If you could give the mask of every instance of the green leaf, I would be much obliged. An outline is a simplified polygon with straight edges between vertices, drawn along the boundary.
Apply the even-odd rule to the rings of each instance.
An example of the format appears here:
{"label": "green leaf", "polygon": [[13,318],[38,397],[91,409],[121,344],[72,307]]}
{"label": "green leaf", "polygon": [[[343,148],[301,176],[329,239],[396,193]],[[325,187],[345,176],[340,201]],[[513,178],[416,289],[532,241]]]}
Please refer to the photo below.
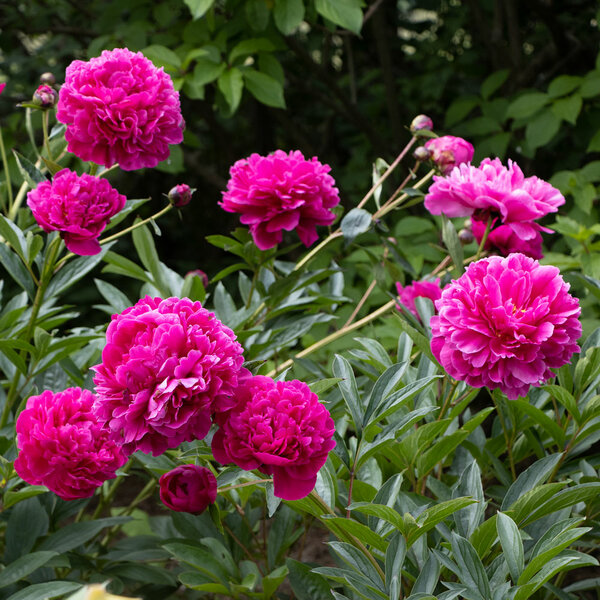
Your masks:
{"label": "green leaf", "polygon": [[182,63],[181,59],[175,52],[164,46],[160,45],[152,45],[142,49],[142,54],[152,61],[156,67],[172,67],[176,69],[181,67]]}
{"label": "green leaf", "polygon": [[218,88],[224,96],[230,108],[231,113],[234,113],[237,109],[241,100],[243,88],[243,78],[239,69],[233,67],[223,72],[218,79]]}
{"label": "green leaf", "polygon": [[25,488],[16,492],[10,491],[5,492],[3,499],[3,506],[5,509],[26,499],[49,491],[47,487],[43,486],[28,486]]}
{"label": "green leaf", "polygon": [[29,297],[33,300],[35,293],[34,283],[29,273],[23,263],[14,252],[12,252],[4,242],[0,242],[0,262],[13,279],[26,291]]}
{"label": "green leaf", "polygon": [[577,406],[577,403],[574,397],[563,387],[556,385],[543,385],[543,389],[547,391],[554,398],[567,409],[568,413],[572,415],[578,424],[581,422],[581,415]]}
{"label": "green leaf", "polygon": [[552,438],[558,446],[562,447],[565,440],[565,434],[561,427],[556,423],[554,419],[545,414],[544,412],[533,405],[527,400],[519,400],[511,401],[511,405],[517,408],[519,412],[527,414],[533,422],[543,428]]}
{"label": "green leaf", "polygon": [[451,544],[454,557],[460,569],[460,581],[470,587],[477,589],[484,598],[491,598],[491,593],[490,584],[481,560],[472,545],[465,539],[453,532],[451,539]]}
{"label": "green leaf", "polygon": [[195,86],[202,86],[215,80],[223,73],[226,67],[225,63],[217,63],[207,58],[199,57],[196,62],[190,82]]}
{"label": "green leaf", "polygon": [[548,143],[556,134],[559,130],[560,126],[560,120],[551,110],[545,110],[527,124],[525,134],[526,140],[531,148],[534,150]]}
{"label": "green leaf", "polygon": [[480,103],[480,99],[476,96],[464,96],[455,99],[450,105],[446,113],[445,120],[445,126],[450,127],[458,123],[468,116],[469,113]]}
{"label": "green leaf", "polygon": [[39,183],[47,181],[46,177],[41,173],[37,167],[21,154],[14,150],[13,151],[17,165],[24,180],[29,186],[32,189],[36,188]]}
{"label": "green leaf", "polygon": [[343,517],[338,517],[326,515],[320,521],[337,536],[344,538],[340,535],[340,531],[344,534],[355,537],[365,544],[369,545],[383,552],[386,550],[387,544],[382,537],[375,533],[367,526],[354,520]]}
{"label": "green leaf", "polygon": [[115,313],[120,313],[132,305],[132,303],[123,292],[113,285],[107,282],[98,279],[94,279],[96,286],[101,294],[115,311]]}
{"label": "green leaf", "polygon": [[7,565],[5,569],[0,572],[0,588],[18,582],[34,571],[48,562],[53,557],[59,554],[54,551],[41,551],[28,554]]}
{"label": "green leaf", "polygon": [[[30,497],[14,506],[9,516],[5,534],[5,562],[11,562],[30,552],[38,538],[46,534],[49,526],[49,519],[46,511],[37,497]],[[37,550],[57,550],[53,548],[41,548]]]}
{"label": "green leaf", "polygon": [[132,261],[124,257],[113,252],[107,252],[104,259],[108,266],[104,269],[105,271],[122,275],[148,283],[152,283],[149,277],[141,267]]}
{"label": "green leaf", "polygon": [[248,69],[243,71],[246,87],[257,100],[265,105],[277,108],[285,108],[285,101],[283,93],[283,87],[281,83],[269,75],[252,69]]}
{"label": "green leaf", "polygon": [[361,0],[315,0],[315,8],[319,14],[334,23],[357,34],[361,31],[363,16],[361,7],[362,3]]}
{"label": "green leaf", "polygon": [[303,0],[275,0],[273,12],[275,23],[280,32],[286,35],[290,35],[300,24],[304,18],[305,10]]}
{"label": "green leaf", "polygon": [[352,368],[350,364],[346,359],[339,355],[335,355],[332,367],[332,371],[335,377],[340,379],[338,386],[347,405],[353,420],[356,432],[360,433],[362,426],[362,408],[356,382]]}
{"label": "green leaf", "polygon": [[286,564],[289,570],[289,581],[297,600],[333,600],[330,589],[330,583],[322,576],[312,572],[311,567],[308,565],[290,558],[286,558]]}
{"label": "green leaf", "polygon": [[555,101],[552,106],[553,113],[560,119],[568,121],[570,123],[575,124],[582,107],[582,99],[580,95],[574,95],[567,98],[563,98]]}
{"label": "green leaf", "polygon": [[510,69],[503,69],[493,73],[484,80],[481,86],[481,96],[486,100],[497,90],[502,86],[507,79],[510,73]]}
{"label": "green leaf", "polygon": [[343,217],[340,226],[345,240],[349,243],[360,234],[368,231],[371,225],[371,214],[364,209],[354,208]]}
{"label": "green leaf", "polygon": [[520,575],[524,568],[524,552],[522,540],[517,526],[513,519],[501,512],[498,512],[496,523],[498,534],[503,551],[503,555],[507,563],[511,577],[515,584],[518,580]]}
{"label": "green leaf", "polygon": [[565,95],[573,91],[580,86],[583,80],[582,77],[566,75],[562,75],[552,80],[548,87],[548,93],[550,97],[555,98]]}
{"label": "green leaf", "polygon": [[271,52],[276,48],[268,38],[248,38],[250,39],[245,39],[238,43],[232,50],[229,55],[229,64],[232,64],[237,58],[255,54],[259,52]]}
{"label": "green leaf", "polygon": [[573,486],[560,491],[541,506],[527,516],[521,525],[524,526],[544,516],[565,508],[571,507],[580,502],[585,502],[594,498],[600,494],[600,483],[592,482],[594,483],[586,483]]}
{"label": "green leaf", "polygon": [[368,403],[363,416],[363,427],[367,426],[372,416],[400,382],[407,368],[407,363],[398,363],[391,366],[379,377],[370,393]]}
{"label": "green leaf", "polygon": [[7,600],[50,600],[62,596],[67,593],[73,592],[81,588],[82,584],[69,581],[54,581],[31,585],[11,595]]}
{"label": "green leaf", "polygon": [[250,26],[250,28],[256,31],[262,31],[268,26],[270,10],[266,0],[246,0],[245,5],[246,20]]}
{"label": "green leaf", "polygon": [[184,0],[184,2],[188,7],[192,15],[192,18],[195,20],[203,16],[211,7],[214,3],[214,0]]}
{"label": "green leaf", "polygon": [[537,92],[530,92],[520,96],[509,105],[506,114],[506,118],[520,119],[529,117],[535,114],[544,106],[548,103],[549,99],[548,94]]}
{"label": "green leaf", "polygon": [[349,510],[363,513],[383,520],[393,525],[397,529],[402,532],[404,527],[402,516],[396,510],[389,506],[368,502],[355,502],[349,505]]}
{"label": "green leaf", "polygon": [[385,557],[385,584],[391,600],[397,600],[399,596],[399,587],[402,567],[406,556],[407,547],[405,539],[400,532],[396,532],[391,539]]}
{"label": "green leaf", "polygon": [[464,266],[463,262],[464,258],[464,251],[454,224],[446,217],[442,215],[443,224],[442,231],[442,237],[454,264],[456,272],[460,275],[464,272]]}
{"label": "green leaf", "polygon": [[163,275],[159,258],[151,232],[145,224],[132,231],[132,239],[139,257],[142,263],[153,276],[153,283],[164,297],[170,296],[170,289]]}
{"label": "green leaf", "polygon": [[0,236],[3,236],[8,242],[19,256],[24,263],[28,263],[27,256],[27,243],[23,234],[20,228],[16,226],[13,222],[7,219],[2,215],[0,215]]}
{"label": "green leaf", "polygon": [[359,573],[367,578],[378,589],[383,592],[383,583],[379,574],[367,557],[358,549],[349,543],[332,541],[327,543],[331,549],[348,565]]}
{"label": "green leaf", "polygon": [[338,378],[328,378],[326,379],[321,379],[309,384],[310,390],[318,396],[337,384],[342,379]]}

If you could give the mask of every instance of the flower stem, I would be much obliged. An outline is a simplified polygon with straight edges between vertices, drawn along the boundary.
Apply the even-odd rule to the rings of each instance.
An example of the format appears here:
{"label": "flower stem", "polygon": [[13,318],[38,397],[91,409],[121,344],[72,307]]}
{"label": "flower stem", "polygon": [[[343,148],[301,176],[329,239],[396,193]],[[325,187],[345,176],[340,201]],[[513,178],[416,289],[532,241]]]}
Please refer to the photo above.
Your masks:
{"label": "flower stem", "polygon": [[[403,194],[396,199],[392,201],[387,203],[373,215],[372,219],[374,220],[380,218],[395,208],[407,199],[410,196],[407,194]],[[432,169],[413,186],[411,187],[414,189],[418,189],[430,180],[435,173],[435,169]]]}
{"label": "flower stem", "polygon": [[341,228],[332,233],[304,256],[296,265],[294,268],[294,272],[301,268],[311,260],[326,246],[332,241],[337,238],[342,236]]}
{"label": "flower stem", "polygon": [[100,245],[102,245],[117,239],[152,221],[157,219],[164,215],[168,212],[173,208],[173,204],[168,204],[167,206],[147,219],[142,220],[119,232],[101,240],[99,240]]}
{"label": "flower stem", "polygon": [[218,493],[222,493],[243,487],[245,487],[262,483],[271,483],[274,481],[271,479],[256,479],[253,480],[229,486],[226,486],[221,488],[217,488]]}
{"label": "flower stem", "polygon": [[[25,180],[20,187],[16,196],[14,202],[9,211],[7,218],[10,220],[14,221],[17,215],[19,209],[27,192],[29,185]],[[36,168],[40,169],[42,161],[38,159],[35,164]]]}
{"label": "flower stem", "polygon": [[42,118],[43,140],[44,147],[50,161],[53,161],[53,159],[50,147],[49,136],[49,115],[50,111],[47,110],[43,112]]}
{"label": "flower stem", "polygon": [[491,216],[488,219],[485,231],[475,256],[475,260],[479,259],[483,251],[489,235],[491,231],[493,220]]}
{"label": "flower stem", "polygon": [[497,402],[491,390],[487,390],[489,391],[496,409],[501,425],[503,432],[509,460],[511,472],[514,481],[517,478],[514,459],[512,451],[512,443],[509,437],[506,425],[504,411],[503,413],[502,406],[503,402]]}
{"label": "flower stem", "polygon": [[9,168],[8,161],[3,140],[2,131],[0,126],[0,153],[3,164],[4,170],[7,193],[9,203],[8,206],[12,208],[13,200],[12,185],[11,181]]}

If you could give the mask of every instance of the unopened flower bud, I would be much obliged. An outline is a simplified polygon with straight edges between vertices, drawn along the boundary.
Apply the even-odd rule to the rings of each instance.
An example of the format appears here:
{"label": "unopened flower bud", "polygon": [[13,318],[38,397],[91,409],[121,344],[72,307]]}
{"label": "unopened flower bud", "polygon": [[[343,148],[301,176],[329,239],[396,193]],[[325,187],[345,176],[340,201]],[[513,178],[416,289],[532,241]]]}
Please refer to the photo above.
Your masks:
{"label": "unopened flower bud", "polygon": [[413,156],[417,161],[422,162],[429,160],[431,157],[431,153],[428,149],[423,146],[419,146],[421,147],[416,148],[414,152],[413,151]]}
{"label": "unopened flower bud", "polygon": [[468,229],[461,229],[458,233],[459,240],[462,245],[466,245],[474,241],[475,239],[474,235],[472,231]]}
{"label": "unopened flower bud", "polygon": [[57,101],[58,97],[57,91],[48,85],[40,85],[35,92],[32,99],[33,104],[35,104],[41,108],[46,109],[54,107]]}
{"label": "unopened flower bud", "polygon": [[53,73],[49,72],[44,72],[40,77],[40,83],[44,85],[54,86],[56,82],[56,79]]}
{"label": "unopened flower bud", "polygon": [[186,205],[190,202],[192,195],[195,190],[191,188],[186,184],[178,184],[171,189],[168,194],[168,198],[171,204],[176,207],[180,208]]}
{"label": "unopened flower bud", "polygon": [[196,276],[200,278],[205,288],[208,286],[209,282],[208,276],[207,275],[204,271],[200,269],[196,269],[196,270],[189,271],[186,275],[186,277],[192,275],[192,276]]}
{"label": "unopened flower bud", "polygon": [[426,130],[430,131],[433,130],[433,122],[431,118],[424,114],[420,114],[415,117],[411,123],[410,128],[411,132],[416,132],[422,130]]}

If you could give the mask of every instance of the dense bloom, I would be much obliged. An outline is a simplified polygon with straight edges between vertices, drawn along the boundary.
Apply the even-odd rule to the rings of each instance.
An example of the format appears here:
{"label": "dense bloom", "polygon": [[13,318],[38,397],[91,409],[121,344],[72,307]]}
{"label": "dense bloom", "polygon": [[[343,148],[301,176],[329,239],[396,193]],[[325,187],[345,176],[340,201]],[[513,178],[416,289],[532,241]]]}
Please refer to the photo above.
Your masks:
{"label": "dense bloom", "polygon": [[212,448],[215,459],[224,464],[232,462],[247,470],[256,469],[273,477],[275,495],[286,500],[296,500],[308,495],[315,486],[317,473],[326,461],[328,453],[336,445],[332,438],[335,430],[334,423],[328,411],[306,384],[297,380],[276,382],[268,377],[254,376],[246,380],[236,391],[237,402],[213,437]]}
{"label": "dense bloom", "polygon": [[201,514],[208,506],[216,501],[217,493],[217,481],[213,473],[208,468],[189,464],[176,467],[159,478],[160,497],[162,502],[173,511]]}
{"label": "dense bloom", "polygon": [[256,245],[262,250],[270,249],[282,241],[282,230],[290,231],[295,229],[305,246],[309,246],[318,239],[316,225],[330,225],[335,219],[335,214],[330,210],[340,202],[334,179],[329,175],[330,167],[320,163],[316,157],[306,160],[300,151],[292,151],[288,154],[280,149],[268,156],[252,155],[246,159],[239,160],[230,168],[230,179],[220,204],[224,210],[241,214],[240,221],[249,226]]}
{"label": "dense bloom", "polygon": [[418,318],[420,318],[415,305],[415,298],[420,297],[428,298],[434,302],[440,298],[442,291],[440,287],[440,279],[436,278],[434,282],[424,281],[416,281],[404,288],[399,282],[396,285],[398,295],[401,303],[413,314]]}
{"label": "dense bloom", "polygon": [[[536,231],[534,237],[530,239],[523,240],[507,225],[501,225],[497,227],[493,226],[489,234],[485,245],[485,249],[498,251],[502,256],[507,256],[512,253],[516,252],[520,252],[530,257],[538,260],[543,257],[542,248],[542,237],[539,231]],[[484,221],[472,219],[472,231],[478,244],[482,241],[487,225]]]}
{"label": "dense bloom", "polygon": [[59,231],[68,249],[75,254],[86,255],[98,254],[101,249],[97,239],[112,217],[124,207],[126,198],[110,185],[109,181],[84,174],[80,176],[68,169],[63,169],[56,174],[51,182],[45,181],[29,192],[27,203],[37,222],[45,232]]}
{"label": "dense bloom", "polygon": [[168,194],[168,198],[171,204],[176,207],[180,208],[187,205],[191,201],[192,195],[195,190],[191,188],[186,184],[178,184],[171,189]]}
{"label": "dense bloom", "polygon": [[427,141],[424,147],[431,152],[431,158],[436,164],[442,173],[446,175],[451,172],[454,167],[471,161],[473,157],[474,151],[472,144],[462,138],[453,136],[441,136],[443,137],[433,138]]}
{"label": "dense bloom", "polygon": [[146,296],[131,307],[113,317],[106,334],[106,345],[102,353],[102,363],[94,367],[97,398],[95,406],[96,414],[113,433],[113,437],[123,443],[125,451],[129,453],[139,450],[157,455],[186,441],[203,438],[211,426],[211,413],[228,408],[229,399],[237,385],[243,362],[242,349],[233,332],[198,302],[175,298],[162,299]]}
{"label": "dense bloom", "polygon": [[435,356],[450,375],[475,387],[500,388],[511,400],[526,395],[531,385],[539,386],[555,375],[551,370],[567,363],[579,348],[576,342],[582,330],[578,317],[581,313],[578,300],[568,293],[569,285],[565,283],[556,267],[540,265],[537,261],[518,252],[504,258],[495,256],[472,263],[461,277],[446,287],[436,305],[439,315],[431,318],[432,339],[431,347]]}
{"label": "dense bloom", "polygon": [[154,167],[169,156],[169,145],[182,142],[184,122],[181,113],[179,97],[169,76],[140,53],[134,53],[124,48],[103,51],[100,57],[93,58],[87,62],[76,60],[67,67],[64,85],[60,89],[57,114],[57,119],[67,125],[65,136],[68,143],[67,149],[82,159],[109,167],[116,163],[124,170],[133,170],[145,167]]}
{"label": "dense bloom", "polygon": [[411,132],[416,132],[422,130],[426,130],[430,131],[433,130],[433,123],[432,119],[428,116],[423,114],[419,114],[412,121],[410,127]]}
{"label": "dense bloom", "polygon": [[105,481],[115,477],[115,471],[127,461],[119,445],[109,439],[109,434],[98,424],[92,411],[94,396],[90,391],[79,388],[69,388],[56,394],[48,390],[37,396],[33,396],[28,399],[26,407],[17,418],[16,429],[19,454],[14,464],[15,469],[21,478],[33,485],[44,485],[63,499],[68,500],[89,497]]}

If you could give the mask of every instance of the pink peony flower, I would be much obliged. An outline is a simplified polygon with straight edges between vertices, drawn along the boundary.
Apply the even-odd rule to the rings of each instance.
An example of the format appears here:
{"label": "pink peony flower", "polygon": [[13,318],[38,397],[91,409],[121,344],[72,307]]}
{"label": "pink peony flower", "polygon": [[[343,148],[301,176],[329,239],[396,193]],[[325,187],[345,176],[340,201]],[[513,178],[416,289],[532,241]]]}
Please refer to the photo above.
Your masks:
{"label": "pink peony flower", "polygon": [[[516,252],[520,252],[530,257],[538,260],[543,257],[542,248],[542,238],[540,232],[536,231],[535,236],[531,239],[524,240],[517,236],[509,226],[505,225],[501,225],[497,227],[493,226],[489,234],[485,245],[485,249],[490,250],[495,250],[503,256],[507,256],[512,253]],[[478,244],[480,244],[488,224],[480,220],[472,219],[472,230]],[[544,227],[543,230],[547,231]]]}
{"label": "pink peony flower", "polygon": [[21,478],[33,485],[44,485],[65,500],[89,497],[105,481],[115,477],[115,473],[127,460],[119,445],[109,439],[109,435],[97,422],[92,410],[94,396],[90,391],[79,388],[69,388],[56,394],[47,390],[40,395],[29,397],[26,407],[17,418],[16,429],[19,454],[14,464],[15,469]]}
{"label": "pink peony flower", "polygon": [[116,163],[125,171],[155,166],[169,156],[169,144],[179,144],[183,139],[184,122],[181,113],[179,97],[169,76],[140,53],[134,53],[124,48],[103,51],[100,57],[93,58],[87,62],[76,60],[67,67],[65,82],[60,89],[57,114],[57,119],[67,125],[65,136],[68,143],[67,149],[82,159],[109,167]]}
{"label": "pink peony flower", "polygon": [[217,493],[217,481],[213,473],[208,468],[189,464],[179,466],[160,477],[159,482],[161,500],[170,510],[195,514],[201,514],[208,506],[216,501]]}
{"label": "pink peony flower", "polygon": [[435,356],[450,375],[475,387],[500,388],[511,400],[526,395],[531,385],[539,386],[555,375],[551,370],[568,363],[574,353],[580,351],[576,342],[581,334],[582,328],[578,318],[581,312],[578,300],[568,293],[569,285],[564,282],[557,268],[552,266],[542,266],[535,260],[516,252],[505,258],[495,256],[472,263],[461,277],[446,287],[436,305],[439,314],[431,318],[432,339],[431,347]]}
{"label": "pink peony flower", "polygon": [[235,163],[230,170],[230,179],[220,204],[224,210],[241,214],[240,221],[249,226],[256,245],[262,250],[270,249],[282,241],[282,230],[290,231],[295,229],[305,246],[311,246],[318,238],[316,225],[330,225],[335,219],[335,215],[330,209],[338,204],[340,200],[334,179],[329,175],[330,167],[320,163],[316,157],[306,161],[301,151],[291,151],[288,155],[280,149],[268,156],[252,155]]}
{"label": "pink peony flower", "polygon": [[416,281],[404,288],[398,281],[396,284],[397,292],[401,303],[418,319],[421,319],[415,305],[415,298],[420,297],[428,298],[434,302],[440,298],[442,291],[440,287],[440,279],[436,278],[434,282],[424,281]]}
{"label": "pink peony flower", "polygon": [[27,203],[40,227],[46,232],[59,231],[68,249],[75,254],[84,255],[96,255],[102,250],[97,239],[112,217],[124,207],[126,198],[110,185],[109,181],[84,174],[80,176],[68,169],[63,169],[57,173],[51,183],[44,181],[28,193]]}
{"label": "pink peony flower", "polygon": [[6,83],[0,83],[0,93],[1,95],[6,85]]}
{"label": "pink peony flower", "polygon": [[442,173],[446,175],[450,173],[454,167],[471,161],[474,154],[474,148],[470,143],[462,138],[453,136],[441,136],[443,137],[433,138],[427,141],[424,146],[431,154],[431,158],[436,164]]}
{"label": "pink peony flower", "polygon": [[102,354],[102,363],[94,367],[97,398],[95,409],[98,418],[106,423],[114,438],[123,442],[127,454],[139,450],[157,455],[186,441],[203,438],[211,426],[211,412],[229,408],[229,399],[237,385],[243,362],[242,347],[236,340],[234,333],[199,303],[187,299],[169,298],[165,300],[146,296],[131,307],[113,317],[106,334],[107,342]]}
{"label": "pink peony flower", "polygon": [[275,495],[286,500],[294,500],[302,498],[309,494],[315,486],[317,473],[326,461],[328,453],[336,445],[332,438],[336,428],[328,411],[306,384],[297,380],[276,382],[268,377],[254,375],[236,390],[235,396],[237,403],[228,414],[213,437],[212,448],[215,459],[224,464],[232,462],[246,470],[256,469],[273,477]]}

